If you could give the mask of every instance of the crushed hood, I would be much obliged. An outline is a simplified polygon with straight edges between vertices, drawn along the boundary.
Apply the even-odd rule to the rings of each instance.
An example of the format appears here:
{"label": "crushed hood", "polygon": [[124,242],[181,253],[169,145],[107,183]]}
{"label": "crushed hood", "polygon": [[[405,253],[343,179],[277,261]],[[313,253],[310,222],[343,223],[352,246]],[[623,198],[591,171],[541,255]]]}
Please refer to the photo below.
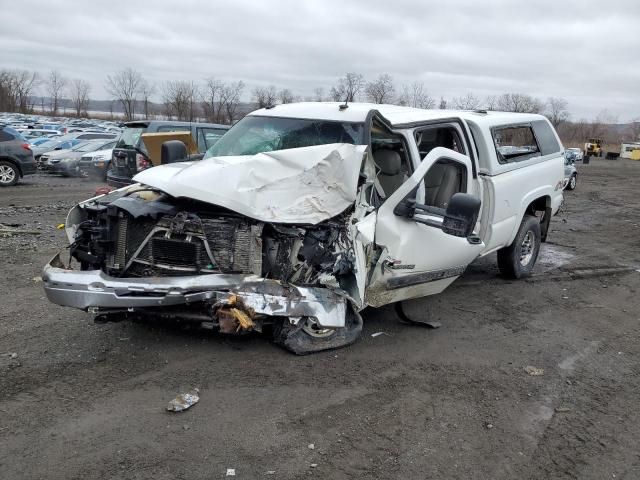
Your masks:
{"label": "crushed hood", "polygon": [[261,153],[251,156],[236,156],[214,157],[197,162],[184,162],[164,165],[145,170],[134,177],[134,181],[159,189],[177,198],[189,198],[224,207],[254,219],[270,222],[315,224],[333,217],[342,212],[355,201],[359,174],[366,145],[331,144]]}

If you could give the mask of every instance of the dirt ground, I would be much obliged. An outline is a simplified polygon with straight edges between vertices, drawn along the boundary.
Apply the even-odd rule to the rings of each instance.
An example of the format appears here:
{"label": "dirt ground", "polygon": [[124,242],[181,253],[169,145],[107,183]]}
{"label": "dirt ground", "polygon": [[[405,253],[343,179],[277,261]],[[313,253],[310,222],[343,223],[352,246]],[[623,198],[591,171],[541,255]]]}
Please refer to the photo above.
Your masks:
{"label": "dirt ground", "polygon": [[[238,478],[437,479],[640,479],[640,315],[638,292],[640,288],[640,162],[595,160],[579,167],[578,189],[567,193],[564,211],[554,218],[548,244],[544,245],[534,277],[526,281],[505,281],[497,275],[494,256],[479,260],[442,295],[409,302],[406,309],[414,316],[439,321],[443,326],[436,330],[402,324],[390,308],[365,311],[364,335],[354,346],[301,358],[283,351],[259,335],[240,338],[146,323],[94,324],[91,315],[47,303],[39,279],[41,268],[67,241],[57,228],[74,202],[91,196],[97,184],[84,180],[29,176],[18,186],[0,190],[0,222],[41,233],[0,237],[0,478],[7,479],[210,479],[224,478],[231,467]],[[165,412],[167,401],[193,387],[200,388],[201,402],[182,414]],[[532,376],[524,370],[528,366],[544,369],[544,375]]]}

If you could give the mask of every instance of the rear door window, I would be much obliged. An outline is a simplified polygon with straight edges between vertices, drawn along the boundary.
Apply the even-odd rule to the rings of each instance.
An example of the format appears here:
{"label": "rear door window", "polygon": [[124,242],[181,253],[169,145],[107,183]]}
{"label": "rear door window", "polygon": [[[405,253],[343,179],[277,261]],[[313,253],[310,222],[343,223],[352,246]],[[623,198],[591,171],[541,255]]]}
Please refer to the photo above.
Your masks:
{"label": "rear door window", "polygon": [[191,128],[188,126],[162,125],[164,126],[159,126],[157,130],[159,132],[167,132],[186,131],[191,131]]}
{"label": "rear door window", "polygon": [[507,163],[526,160],[541,155],[541,151],[531,126],[529,125],[519,125],[513,126],[494,128],[492,132],[495,147],[498,159],[500,163]]}
{"label": "rear door window", "polygon": [[532,124],[536,138],[538,141],[542,155],[548,155],[561,152],[560,144],[557,139],[549,123],[544,120],[533,121]]}

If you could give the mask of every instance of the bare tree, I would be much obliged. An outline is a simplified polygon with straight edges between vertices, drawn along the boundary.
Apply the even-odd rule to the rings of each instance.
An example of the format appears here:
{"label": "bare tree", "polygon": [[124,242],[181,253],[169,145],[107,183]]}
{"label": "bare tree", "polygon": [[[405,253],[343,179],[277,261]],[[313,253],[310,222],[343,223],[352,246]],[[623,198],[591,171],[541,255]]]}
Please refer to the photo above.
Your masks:
{"label": "bare tree", "polygon": [[278,100],[279,100],[281,104],[293,103],[295,99],[293,94],[291,90],[287,88],[282,88],[278,93]]}
{"label": "bare tree", "polygon": [[498,106],[498,97],[494,95],[490,95],[486,97],[485,102],[485,109],[488,111],[493,111],[497,110]]}
{"label": "bare tree", "polygon": [[416,81],[410,85],[403,85],[402,91],[397,100],[398,104],[401,105],[416,108],[427,109],[431,109],[435,107],[435,101],[427,92],[424,83]]}
{"label": "bare tree", "polygon": [[196,105],[199,94],[199,90],[196,84],[192,81],[168,81],[164,84],[163,93],[163,100],[169,117],[175,116],[180,121],[194,121],[196,118]]}
{"label": "bare tree", "polygon": [[632,120],[629,125],[625,134],[625,138],[630,141],[640,141],[640,117]]}
{"label": "bare tree", "polygon": [[28,113],[30,107],[29,101],[34,89],[37,85],[38,81],[38,77],[37,73],[24,70],[0,70],[0,111]]}
{"label": "bare tree", "polygon": [[91,88],[90,84],[86,81],[81,79],[74,79],[70,85],[70,94],[73,105],[76,112],[76,117],[81,117],[82,113],[87,113],[89,102],[89,95]]}
{"label": "bare tree", "polygon": [[263,108],[275,105],[277,97],[276,86],[271,85],[267,87],[256,87],[253,91],[253,95],[257,108]]}
{"label": "bare tree", "polygon": [[226,85],[221,81],[214,78],[208,78],[205,83],[203,95],[202,107],[205,118],[209,121],[215,123],[221,123],[224,116],[224,108],[221,100],[222,92]]}
{"label": "bare tree", "polygon": [[570,116],[568,109],[568,103],[565,99],[557,97],[549,97],[546,104],[545,115],[553,125],[557,129],[560,125],[568,120]]}
{"label": "bare tree", "polygon": [[[226,123],[232,124],[237,118],[237,111],[244,88],[244,82],[240,81],[232,82],[228,84],[224,84],[221,92],[220,101],[226,115]],[[222,120],[220,123],[224,123]]]}
{"label": "bare tree", "polygon": [[363,75],[356,73],[350,72],[338,80],[338,84],[330,89],[330,97],[335,101],[340,101],[353,102],[357,100],[365,85],[365,83]]}
{"label": "bare tree", "polygon": [[498,108],[503,111],[525,113],[538,113],[542,111],[543,107],[543,103],[538,99],[529,95],[517,93],[504,93],[498,99]]}
{"label": "bare tree", "polygon": [[459,97],[454,97],[453,102],[454,108],[461,110],[475,110],[479,108],[480,104],[480,100],[472,93],[467,93],[466,95]]}
{"label": "bare tree", "polygon": [[63,77],[57,70],[52,70],[49,74],[47,81],[47,91],[50,98],[51,104],[51,111],[53,115],[57,115],[60,101],[64,90],[67,84],[67,79]]}
{"label": "bare tree", "polygon": [[122,105],[126,120],[134,120],[136,100],[143,80],[139,72],[131,68],[127,68],[112,75],[108,75],[106,80],[105,89]]}
{"label": "bare tree", "polygon": [[151,103],[150,99],[156,92],[156,88],[154,84],[150,83],[143,79],[142,79],[140,83],[139,90],[141,101],[142,101],[143,111],[145,119],[149,119],[151,113],[150,109]]}
{"label": "bare tree", "polygon": [[441,97],[439,105],[439,109],[448,109],[447,102],[444,98],[445,97]]}
{"label": "bare tree", "polygon": [[395,88],[392,77],[389,74],[383,73],[375,80],[367,83],[365,87],[365,93],[369,101],[376,104],[391,103],[393,102],[395,95]]}
{"label": "bare tree", "polygon": [[325,97],[324,96],[324,88],[322,87],[315,87],[314,92],[313,101],[320,102],[324,101]]}

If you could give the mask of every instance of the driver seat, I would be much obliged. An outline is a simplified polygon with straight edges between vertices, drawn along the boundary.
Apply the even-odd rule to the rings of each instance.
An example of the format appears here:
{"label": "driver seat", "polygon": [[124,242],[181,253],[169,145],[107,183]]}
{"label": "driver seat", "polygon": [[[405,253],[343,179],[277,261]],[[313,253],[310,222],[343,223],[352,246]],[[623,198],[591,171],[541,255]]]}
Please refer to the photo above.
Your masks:
{"label": "driver seat", "polygon": [[402,162],[400,154],[393,150],[387,149],[381,149],[374,152],[373,156],[375,164],[380,170],[377,176],[378,181],[387,199],[390,196],[403,184],[406,179],[406,175],[402,171]]}

